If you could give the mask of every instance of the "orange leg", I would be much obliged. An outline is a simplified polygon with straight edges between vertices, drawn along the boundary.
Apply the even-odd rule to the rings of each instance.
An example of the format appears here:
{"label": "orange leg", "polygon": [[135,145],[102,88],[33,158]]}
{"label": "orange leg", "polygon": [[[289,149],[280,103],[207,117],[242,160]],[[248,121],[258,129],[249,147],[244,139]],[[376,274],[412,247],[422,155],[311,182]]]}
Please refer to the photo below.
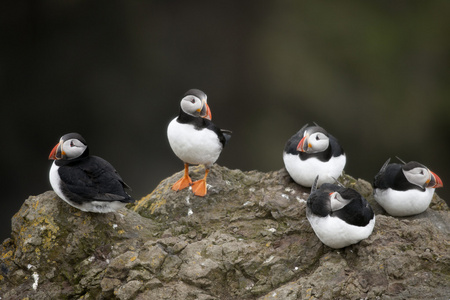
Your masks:
{"label": "orange leg", "polygon": [[189,164],[185,163],[185,169],[183,177],[176,182],[172,187],[172,190],[178,191],[188,187],[191,185],[192,185],[192,181],[190,177],[189,176]]}
{"label": "orange leg", "polygon": [[196,196],[205,196],[207,192],[206,179],[209,172],[209,169],[206,169],[204,178],[194,182],[192,185],[192,190]]}

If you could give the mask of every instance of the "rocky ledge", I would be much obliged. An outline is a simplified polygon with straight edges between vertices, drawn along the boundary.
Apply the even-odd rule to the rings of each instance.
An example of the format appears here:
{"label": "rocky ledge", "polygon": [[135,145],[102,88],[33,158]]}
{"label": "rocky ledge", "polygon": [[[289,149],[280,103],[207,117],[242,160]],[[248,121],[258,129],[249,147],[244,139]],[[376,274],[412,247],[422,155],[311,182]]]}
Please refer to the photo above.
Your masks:
{"label": "rocky ledge", "polygon": [[[295,184],[284,170],[266,173],[254,171],[244,172],[215,165],[210,173],[208,194],[205,198],[194,197],[190,191],[173,192],[170,187],[181,176],[181,172],[162,181],[152,193],[117,213],[99,214],[81,212],[69,206],[50,191],[27,199],[12,220],[12,237],[4,241],[1,248],[0,299],[270,299],[373,299],[447,299],[450,292],[449,210],[443,200],[435,196],[429,209],[418,216],[407,218],[396,218],[389,216],[373,201],[371,185],[363,180],[344,175],[340,180],[347,186],[353,187],[366,197],[376,212],[376,225],[372,235],[358,244],[337,250],[326,247],[316,237],[305,216],[305,206],[309,191]],[[194,179],[202,177],[203,168],[192,168],[191,174]]]}

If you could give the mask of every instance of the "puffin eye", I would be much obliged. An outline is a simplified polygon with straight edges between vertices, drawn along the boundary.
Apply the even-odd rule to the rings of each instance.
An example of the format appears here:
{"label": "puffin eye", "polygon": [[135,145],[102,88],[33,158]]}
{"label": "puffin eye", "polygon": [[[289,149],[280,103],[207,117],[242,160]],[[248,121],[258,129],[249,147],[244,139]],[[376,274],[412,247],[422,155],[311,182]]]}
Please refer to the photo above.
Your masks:
{"label": "puffin eye", "polygon": [[70,142],[70,147],[73,147],[74,145],[73,141]]}
{"label": "puffin eye", "polygon": [[319,140],[320,139],[318,135],[316,136],[316,140]]}
{"label": "puffin eye", "polygon": [[193,102],[193,105],[196,101],[194,97],[191,101],[192,104]]}

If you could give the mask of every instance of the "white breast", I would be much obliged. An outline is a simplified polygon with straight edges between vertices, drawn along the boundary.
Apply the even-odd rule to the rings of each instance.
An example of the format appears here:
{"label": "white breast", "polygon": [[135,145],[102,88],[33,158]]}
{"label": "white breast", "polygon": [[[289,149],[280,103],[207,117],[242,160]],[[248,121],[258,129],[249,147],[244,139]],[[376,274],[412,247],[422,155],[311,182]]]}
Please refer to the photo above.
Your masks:
{"label": "white breast", "polygon": [[69,203],[70,203],[68,199],[65,198],[60,187],[61,179],[58,172],[59,166],[57,166],[55,162],[53,162],[49,173],[49,178],[52,188],[59,197],[65,201]]}
{"label": "white breast", "polygon": [[368,238],[372,232],[375,224],[375,217],[364,227],[352,225],[349,224],[339,218],[329,216],[325,217],[321,217],[307,213],[307,217],[315,233],[322,243],[332,248],[338,249],[357,243],[362,240]]}
{"label": "white breast", "polygon": [[409,216],[418,214],[424,212],[428,207],[432,199],[434,192],[435,188],[428,188],[424,191],[414,190],[400,191],[394,190],[389,188],[385,190],[377,189],[374,190],[374,197],[377,202],[385,209],[387,213],[393,216]]}
{"label": "white breast", "polygon": [[319,176],[318,187],[324,183],[334,183],[337,178],[341,175],[346,163],[346,156],[342,155],[338,157],[333,157],[327,162],[323,162],[314,157],[303,161],[296,155],[284,153],[283,158],[286,169],[295,182],[305,187],[311,187],[316,177]]}
{"label": "white breast", "polygon": [[182,124],[178,122],[175,119],[171,121],[168,127],[167,132],[169,143],[176,156],[180,158],[183,162],[191,164],[203,164],[209,167],[217,160],[223,148],[216,133],[208,129],[197,130],[193,125],[187,124]]}

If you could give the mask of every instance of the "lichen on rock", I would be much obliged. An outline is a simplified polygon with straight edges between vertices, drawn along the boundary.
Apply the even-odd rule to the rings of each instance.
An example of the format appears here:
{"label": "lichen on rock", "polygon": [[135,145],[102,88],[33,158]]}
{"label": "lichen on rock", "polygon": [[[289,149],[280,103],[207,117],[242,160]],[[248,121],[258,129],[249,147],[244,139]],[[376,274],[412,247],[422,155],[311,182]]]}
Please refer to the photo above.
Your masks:
{"label": "lichen on rock", "polygon": [[[1,250],[0,297],[4,299],[43,299],[66,298],[101,299],[322,299],[340,298],[421,299],[427,298],[446,299],[450,293],[449,210],[443,201],[436,195],[426,213],[407,218],[396,218],[386,215],[373,199],[370,182],[344,175],[340,179],[344,184],[357,190],[368,200],[377,215],[375,229],[371,236],[357,244],[337,250],[324,246],[314,234],[305,216],[305,208],[309,190],[294,183],[284,169],[266,173],[256,171],[244,172],[214,165],[208,177],[208,193],[206,197],[195,197],[190,190],[175,192],[169,188],[181,176],[180,172],[162,181],[152,193],[117,213],[101,214],[81,212],[63,202],[52,191],[28,198],[13,218],[11,237],[3,242]],[[192,179],[203,177],[202,167],[192,167],[191,172]]]}

